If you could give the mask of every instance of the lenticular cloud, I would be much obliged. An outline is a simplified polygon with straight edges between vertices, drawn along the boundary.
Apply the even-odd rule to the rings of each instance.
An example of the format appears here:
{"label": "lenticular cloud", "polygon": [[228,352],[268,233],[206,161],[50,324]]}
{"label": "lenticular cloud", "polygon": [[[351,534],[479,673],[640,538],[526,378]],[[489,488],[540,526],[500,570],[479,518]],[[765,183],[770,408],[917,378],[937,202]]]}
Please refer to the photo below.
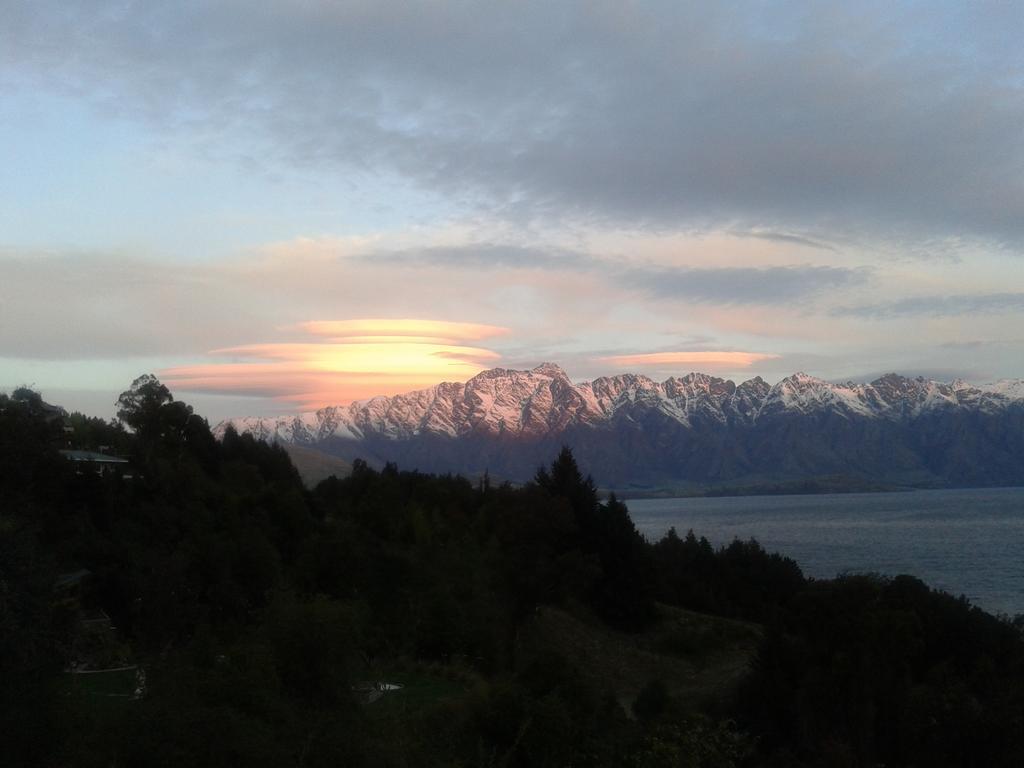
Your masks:
{"label": "lenticular cloud", "polygon": [[217,361],[201,365],[177,367],[160,372],[162,377],[172,388],[219,394],[268,396],[309,407],[337,404],[381,394],[393,394],[427,387],[443,380],[466,380],[499,358],[497,353],[474,343],[509,332],[503,327],[471,323],[412,319],[351,319],[305,322],[296,327],[303,341],[257,343],[210,351]]}

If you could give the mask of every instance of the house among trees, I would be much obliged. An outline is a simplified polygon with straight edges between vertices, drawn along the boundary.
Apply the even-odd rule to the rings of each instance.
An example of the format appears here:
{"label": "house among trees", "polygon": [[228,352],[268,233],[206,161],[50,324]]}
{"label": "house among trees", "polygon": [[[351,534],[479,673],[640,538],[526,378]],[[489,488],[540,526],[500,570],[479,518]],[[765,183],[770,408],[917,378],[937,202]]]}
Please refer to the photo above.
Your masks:
{"label": "house among trees", "polygon": [[82,473],[88,471],[92,471],[98,474],[106,474],[113,471],[126,468],[129,463],[127,459],[95,451],[83,450],[73,450],[69,449],[58,451],[67,459],[75,463],[77,472]]}

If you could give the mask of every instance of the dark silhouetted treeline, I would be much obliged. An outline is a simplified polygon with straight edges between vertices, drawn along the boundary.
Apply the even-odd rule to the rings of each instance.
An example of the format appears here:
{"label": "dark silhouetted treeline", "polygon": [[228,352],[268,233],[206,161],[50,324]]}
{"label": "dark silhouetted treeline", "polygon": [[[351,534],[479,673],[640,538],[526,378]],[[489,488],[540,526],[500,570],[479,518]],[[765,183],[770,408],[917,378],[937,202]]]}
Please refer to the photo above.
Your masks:
{"label": "dark silhouetted treeline", "polygon": [[[1024,764],[1024,649],[1019,628],[908,578],[850,577],[829,581],[807,581],[793,561],[739,540],[719,550],[690,534],[649,544],[638,534],[620,500],[603,500],[566,449],[521,488],[354,463],[352,473],[306,490],[284,450],[229,431],[218,443],[204,420],[146,375],[121,396],[116,424],[77,415],[62,419],[30,389],[0,396],[0,760],[10,766],[338,766],[1016,766]],[[662,680],[640,681],[628,701],[563,647],[522,640],[543,607],[555,607],[589,624],[640,638],[658,630],[669,605],[761,625],[761,646],[740,687],[699,705],[678,698]],[[98,666],[101,658],[146,670],[138,694],[113,696],[72,683],[72,665]],[[105,471],[68,460],[58,452],[69,445],[130,457],[130,464]],[[409,690],[376,697],[374,685],[400,676]],[[112,626],[85,642],[87,617],[106,616]]]}

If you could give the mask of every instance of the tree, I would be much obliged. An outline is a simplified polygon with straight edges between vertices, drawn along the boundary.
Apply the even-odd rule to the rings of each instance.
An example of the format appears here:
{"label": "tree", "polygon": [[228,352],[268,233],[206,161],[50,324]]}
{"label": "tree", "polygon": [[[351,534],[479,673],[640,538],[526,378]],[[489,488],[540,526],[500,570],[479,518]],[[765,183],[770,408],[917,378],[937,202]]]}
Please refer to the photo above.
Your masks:
{"label": "tree", "polygon": [[14,513],[28,511],[42,496],[51,494],[60,485],[55,480],[67,470],[66,463],[57,452],[62,437],[61,422],[51,417],[39,394],[22,386],[9,396],[0,393],[0,513],[9,512]]}
{"label": "tree", "polygon": [[118,408],[117,415],[118,419],[134,431],[141,437],[148,433],[158,432],[161,406],[173,402],[173,397],[167,387],[160,382],[153,374],[144,374],[133,381],[129,390],[121,393],[117,401]]}
{"label": "tree", "polygon": [[596,517],[599,505],[596,488],[590,476],[584,477],[577,464],[569,446],[563,446],[550,469],[539,468],[533,482],[555,497],[562,497],[569,501],[582,537],[582,548],[586,551],[594,551],[596,547]]}
{"label": "tree", "polygon": [[612,495],[606,504],[599,503],[596,488],[591,477],[584,477],[568,447],[563,447],[549,470],[541,468],[536,474],[535,483],[554,497],[567,500],[573,512],[579,538],[579,548],[584,555],[597,557],[600,572],[588,591],[588,599],[597,612],[610,624],[618,628],[633,631],[640,629],[656,617],[653,602],[653,569],[646,543],[636,530],[625,505]]}
{"label": "tree", "polygon": [[57,636],[53,627],[51,602],[54,576],[45,553],[39,551],[32,530],[0,515],[0,681],[0,745],[6,766],[47,764],[54,736],[60,732],[65,714],[58,688],[62,660]]}
{"label": "tree", "polygon": [[156,451],[179,460],[186,451],[192,454],[206,470],[210,470],[216,463],[216,446],[206,420],[194,413],[192,407],[181,401],[174,400],[170,391],[153,374],[146,374],[135,379],[130,388],[118,397],[118,419],[135,432],[141,452],[147,463],[153,458]]}
{"label": "tree", "polygon": [[657,618],[653,601],[654,587],[654,569],[649,547],[637,530],[629,515],[627,507],[612,494],[606,504],[599,505],[597,513],[597,551],[602,573],[594,587],[592,600],[595,608],[609,624],[623,630],[638,631]]}
{"label": "tree", "polygon": [[26,386],[22,386],[15,389],[12,393],[10,399],[12,401],[25,404],[29,412],[34,415],[40,413],[43,409],[43,402],[41,394]]}

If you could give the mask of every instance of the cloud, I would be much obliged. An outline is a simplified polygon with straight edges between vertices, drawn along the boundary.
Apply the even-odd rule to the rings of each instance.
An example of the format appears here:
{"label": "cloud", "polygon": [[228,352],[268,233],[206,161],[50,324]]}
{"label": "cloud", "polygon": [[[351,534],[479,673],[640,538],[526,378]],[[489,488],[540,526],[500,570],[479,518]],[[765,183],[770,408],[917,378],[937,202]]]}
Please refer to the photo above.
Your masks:
{"label": "cloud", "polygon": [[879,320],[903,317],[928,316],[939,317],[978,314],[1019,313],[1024,311],[1024,293],[988,293],[986,294],[974,294],[935,296],[920,296],[869,305],[835,308],[832,313],[841,317],[856,317]]}
{"label": "cloud", "polygon": [[244,284],[228,279],[219,267],[178,264],[172,267],[158,261],[115,253],[67,253],[0,254],[0,314],[0,356],[39,360],[52,359],[77,360],[187,354],[211,345],[238,343],[247,331],[273,325],[267,306],[251,300]]}
{"label": "cloud", "polygon": [[[567,247],[572,235],[553,240],[550,250],[572,255],[559,267],[543,261],[548,247],[531,235],[523,241],[475,238],[473,233],[414,229],[388,236],[301,239],[259,248],[224,260],[172,262],[153,254],[0,251],[0,379],[13,386],[29,380],[43,387],[109,387],[114,397],[138,373],[174,369],[174,390],[287,398],[306,407],[467,378],[484,366],[529,367],[546,360],[558,361],[575,377],[605,376],[612,364],[599,359],[662,352],[744,351],[748,354],[779,353],[745,367],[714,367],[699,360],[656,363],[675,374],[691,368],[765,377],[804,369],[830,379],[881,368],[958,366],[991,372],[993,377],[1020,376],[1023,357],[1004,346],[1017,338],[1016,326],[995,310],[1020,312],[1018,287],[993,261],[987,271],[977,264],[907,265],[861,269],[829,265],[837,256],[803,250],[801,255],[826,262],[784,265],[791,245],[767,242],[760,266],[743,266],[762,245],[750,239],[625,236]],[[436,377],[357,368],[354,349],[376,344],[388,355],[408,343],[414,361],[432,344]],[[952,321],[921,323],[908,335],[900,323],[910,309],[905,293],[937,293],[946,312],[969,286],[978,292]],[[372,255],[423,251],[478,252],[482,242],[525,256],[522,269],[511,255],[497,268],[482,258],[375,263]],[[988,347],[940,348],[943,343],[987,339]],[[279,410],[287,405],[271,402],[237,411]],[[623,368],[654,370],[649,359]],[[305,364],[316,354],[326,359],[318,369]],[[345,370],[332,370],[326,363],[349,363]],[[864,323],[877,310],[879,321]]]}
{"label": "cloud", "polygon": [[[375,250],[357,257],[367,264],[473,270],[539,270],[595,274],[614,285],[642,291],[658,298],[722,304],[777,304],[802,299],[828,291],[863,285],[870,277],[869,269],[804,264],[766,267],[676,267],[594,255],[583,251],[564,248],[488,243],[469,243],[460,245],[414,248],[397,251]],[[832,250],[829,246],[817,243],[800,236],[764,232],[744,235],[773,242]]]}
{"label": "cloud", "polygon": [[[388,266],[355,268],[346,259],[298,250],[289,254],[277,253],[212,262],[168,262],[154,256],[96,252],[0,252],[0,357],[36,360],[78,360],[192,356],[213,349],[240,345],[251,339],[312,333],[346,336],[360,332],[379,337],[383,330],[370,319],[362,326],[317,323],[295,324],[300,317],[331,316],[341,304],[353,316],[375,312],[416,313],[425,318],[436,316],[457,301],[467,314],[481,316],[486,295],[469,291],[473,281],[453,275],[442,281],[426,281],[416,269]],[[468,340],[500,336],[505,330],[495,325],[416,321],[430,336]],[[407,330],[395,324],[390,335],[407,335]]]}
{"label": "cloud", "polygon": [[479,340],[508,334],[511,330],[499,326],[460,322],[414,319],[371,319],[312,321],[302,323],[298,326],[308,334],[343,339],[358,340],[378,338],[390,341],[401,340],[415,340],[419,343],[429,339],[434,343],[450,343],[454,340]]}
{"label": "cloud", "polygon": [[792,233],[758,230],[748,231],[736,230],[730,233],[740,237],[746,237],[790,245],[796,245],[809,248],[838,252],[838,249],[828,243],[818,239]]}
{"label": "cloud", "polygon": [[209,393],[270,396],[307,407],[340,404],[381,394],[393,394],[429,387],[441,381],[461,381],[471,377],[501,357],[492,350],[460,343],[508,333],[506,328],[477,324],[404,318],[400,319],[359,319],[307,322],[299,326],[311,337],[327,337],[316,341],[248,344],[209,352],[222,362],[168,368],[159,374],[172,389]]}
{"label": "cloud", "polygon": [[617,355],[598,358],[599,362],[605,363],[621,368],[648,368],[652,367],[661,369],[683,365],[701,367],[701,370],[719,370],[723,369],[734,370],[747,368],[762,361],[779,358],[778,355],[751,352],[706,350],[701,351],[663,352]]}
{"label": "cloud", "polygon": [[722,304],[784,304],[835,290],[858,286],[866,282],[869,273],[862,269],[824,266],[797,265],[759,268],[738,268],[674,269],[658,267],[632,270],[624,273],[621,278],[624,285],[644,292],[659,299]]}
{"label": "cloud", "polygon": [[570,269],[591,269],[601,262],[586,253],[558,247],[538,247],[484,242],[458,245],[434,246],[392,251],[380,250],[363,255],[360,260],[377,265],[407,265],[465,269],[543,269],[547,270]]}
{"label": "cloud", "polygon": [[667,228],[762,227],[785,233],[816,229],[858,234],[873,241],[951,235],[1017,243],[1024,241],[1023,51],[1009,30],[1019,29],[1019,11],[988,4],[757,2],[733,4],[661,2],[406,3],[263,3],[256,9],[241,0],[170,7],[155,3],[102,2],[85,4],[39,1],[5,4],[0,32],[0,70],[7,88],[42,89],[87,101],[106,113],[140,122],[201,153],[267,166],[274,173],[310,172],[344,176],[354,183],[389,175],[465,210],[525,221],[541,217]]}

